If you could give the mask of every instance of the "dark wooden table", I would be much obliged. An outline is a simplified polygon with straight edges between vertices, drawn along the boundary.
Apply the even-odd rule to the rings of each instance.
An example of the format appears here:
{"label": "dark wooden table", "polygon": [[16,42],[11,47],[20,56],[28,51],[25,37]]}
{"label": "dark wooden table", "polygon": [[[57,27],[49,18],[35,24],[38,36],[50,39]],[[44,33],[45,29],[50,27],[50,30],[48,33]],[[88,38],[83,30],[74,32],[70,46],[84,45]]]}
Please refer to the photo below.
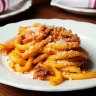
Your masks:
{"label": "dark wooden table", "polygon": [[[17,21],[32,19],[43,18],[47,19],[45,18],[55,18],[66,19],[70,19],[79,21],[90,22],[96,24],[96,16],[89,16],[79,15],[71,13],[68,12],[63,10],[56,7],[54,7],[50,6],[48,2],[44,4],[42,4],[36,5],[31,7],[31,8],[24,12],[17,15],[13,16],[9,18],[4,19],[0,21],[0,26],[6,25],[6,24],[14,22],[19,22]],[[95,95],[96,91],[96,87],[94,88],[87,89],[83,90],[74,91],[64,92],[46,92],[30,91],[21,89],[13,87],[8,86],[3,84],[0,84],[0,96],[64,96],[62,95],[66,96],[70,96],[71,94],[71,96],[75,95],[79,96],[78,95],[82,96],[82,95],[86,96]]]}

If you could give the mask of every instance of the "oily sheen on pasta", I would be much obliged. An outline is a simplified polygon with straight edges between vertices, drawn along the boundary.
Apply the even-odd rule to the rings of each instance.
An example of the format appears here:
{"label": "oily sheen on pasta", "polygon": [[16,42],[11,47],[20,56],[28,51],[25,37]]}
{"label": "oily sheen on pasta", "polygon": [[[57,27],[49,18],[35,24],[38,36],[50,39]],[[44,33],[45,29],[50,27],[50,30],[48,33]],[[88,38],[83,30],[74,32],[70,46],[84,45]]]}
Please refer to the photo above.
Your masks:
{"label": "oily sheen on pasta", "polygon": [[84,49],[80,47],[80,39],[78,35],[71,32],[73,31],[69,30],[68,30],[62,27],[51,26],[45,25],[38,23],[36,23],[31,26],[27,26],[21,27],[19,28],[18,33],[15,38],[14,38],[5,44],[0,44],[0,50],[6,55],[8,55],[10,63],[9,62],[9,66],[13,69],[13,71],[21,73],[25,73],[27,74],[33,72],[33,79],[37,80],[35,79],[45,80],[49,81],[51,85],[57,85],[67,80],[71,79],[76,80],[92,78],[96,78],[96,72],[87,72],[84,66],[86,66],[86,62],[88,58],[88,54]]}

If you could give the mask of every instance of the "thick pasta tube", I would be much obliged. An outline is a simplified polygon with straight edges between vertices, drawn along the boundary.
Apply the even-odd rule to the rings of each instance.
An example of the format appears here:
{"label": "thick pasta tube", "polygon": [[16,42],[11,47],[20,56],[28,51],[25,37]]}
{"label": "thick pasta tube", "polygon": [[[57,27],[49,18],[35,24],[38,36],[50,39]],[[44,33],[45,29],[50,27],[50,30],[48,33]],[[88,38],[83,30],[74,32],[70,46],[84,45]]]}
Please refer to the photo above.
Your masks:
{"label": "thick pasta tube", "polygon": [[49,37],[39,43],[35,44],[36,45],[29,48],[29,49],[24,52],[26,53],[22,53],[22,57],[25,59],[31,56],[37,55],[35,54],[38,53],[41,49],[43,47],[49,42],[51,41],[51,37]]}
{"label": "thick pasta tube", "polygon": [[61,68],[60,71],[65,72],[69,72],[78,73],[82,72],[80,68],[76,66],[66,66],[68,67]]}
{"label": "thick pasta tube", "polygon": [[18,55],[15,51],[16,50],[13,51],[9,54],[9,58],[12,62],[17,63],[21,65],[25,65],[26,61],[22,58],[20,58],[22,57]]}
{"label": "thick pasta tube", "polygon": [[53,70],[55,74],[55,76],[49,76],[49,80],[50,84],[54,86],[59,84],[63,82],[61,81],[63,81],[61,72],[55,68],[53,68]]}
{"label": "thick pasta tube", "polygon": [[48,61],[44,62],[44,65],[48,67],[61,68],[68,66],[73,66],[71,65],[77,66],[81,63],[83,62],[75,62],[63,61],[58,60],[60,61],[50,61],[46,60]]}
{"label": "thick pasta tube", "polygon": [[91,72],[79,73],[67,73],[63,72],[62,74],[63,78],[76,80],[87,79],[92,78],[96,78],[96,72]]}
{"label": "thick pasta tube", "polygon": [[21,45],[19,39],[21,38],[19,38],[15,40],[15,45],[17,49],[22,50],[28,50],[26,49],[31,48],[29,47],[36,43],[35,41],[25,44],[22,45],[22,43]]}
{"label": "thick pasta tube", "polygon": [[17,49],[16,47],[14,51],[16,51],[13,53],[15,53],[20,57],[22,58],[22,51]]}
{"label": "thick pasta tube", "polygon": [[3,49],[3,44],[0,43],[0,51],[4,50]]}
{"label": "thick pasta tube", "polygon": [[21,73],[28,72],[32,67],[33,61],[33,57],[30,57],[24,66],[21,66],[18,64],[15,65],[16,71]]}
{"label": "thick pasta tube", "polygon": [[69,43],[63,42],[59,42],[55,43],[51,43],[47,45],[47,47],[59,50],[64,50],[68,49],[77,48],[80,46],[80,43],[76,42],[67,42]]}
{"label": "thick pasta tube", "polygon": [[48,54],[56,54],[58,51],[52,48],[46,46],[42,49],[41,53]]}
{"label": "thick pasta tube", "polygon": [[52,60],[65,59],[76,57],[78,56],[79,57],[83,57],[81,58],[87,59],[87,55],[85,53],[77,51],[69,50],[71,51],[66,51],[55,54],[57,55],[52,55],[48,57],[48,60]]}
{"label": "thick pasta tube", "polygon": [[35,64],[43,60],[49,56],[48,54],[43,54],[39,55],[36,59],[34,59],[33,63]]}
{"label": "thick pasta tube", "polygon": [[13,49],[15,48],[15,40],[14,39],[4,44],[0,44],[0,49],[4,52],[8,53]]}

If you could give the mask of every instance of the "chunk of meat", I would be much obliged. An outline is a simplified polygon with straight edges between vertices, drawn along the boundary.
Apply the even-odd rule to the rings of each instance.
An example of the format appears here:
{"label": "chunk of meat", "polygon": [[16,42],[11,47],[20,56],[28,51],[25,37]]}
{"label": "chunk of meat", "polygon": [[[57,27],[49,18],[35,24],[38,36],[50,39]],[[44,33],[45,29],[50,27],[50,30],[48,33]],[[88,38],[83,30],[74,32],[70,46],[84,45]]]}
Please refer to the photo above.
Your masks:
{"label": "chunk of meat", "polygon": [[69,38],[65,38],[63,39],[67,42],[79,42],[80,44],[80,38],[76,35],[78,34],[75,34],[73,35]]}
{"label": "chunk of meat", "polygon": [[34,79],[38,79],[39,77],[43,77],[54,73],[51,72],[53,71],[41,65],[39,65],[35,67],[34,75]]}

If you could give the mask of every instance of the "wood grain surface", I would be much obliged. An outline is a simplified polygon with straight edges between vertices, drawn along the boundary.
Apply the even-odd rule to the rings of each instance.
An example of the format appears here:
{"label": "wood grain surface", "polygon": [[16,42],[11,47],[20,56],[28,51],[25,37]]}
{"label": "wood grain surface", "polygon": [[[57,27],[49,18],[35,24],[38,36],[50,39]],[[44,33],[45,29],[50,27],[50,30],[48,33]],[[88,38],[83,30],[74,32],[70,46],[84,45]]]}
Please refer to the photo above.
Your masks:
{"label": "wood grain surface", "polygon": [[[79,21],[88,22],[96,24],[96,16],[91,16],[81,15],[70,13],[64,10],[60,9],[56,7],[50,6],[50,2],[45,2],[47,3],[44,3],[36,5],[36,4],[34,5],[26,11],[17,15],[4,19],[0,20],[0,26],[6,25],[6,24],[14,22],[18,22],[22,20],[34,19],[41,18],[45,19],[52,18],[68,19],[76,20]],[[73,91],[67,92],[47,92],[31,91],[25,90],[9,86],[2,84],[0,84],[0,96],[68,96],[72,95],[71,96],[75,95],[78,96],[78,93],[81,96],[81,95],[86,96],[88,96],[96,94],[96,87],[84,90]]]}

